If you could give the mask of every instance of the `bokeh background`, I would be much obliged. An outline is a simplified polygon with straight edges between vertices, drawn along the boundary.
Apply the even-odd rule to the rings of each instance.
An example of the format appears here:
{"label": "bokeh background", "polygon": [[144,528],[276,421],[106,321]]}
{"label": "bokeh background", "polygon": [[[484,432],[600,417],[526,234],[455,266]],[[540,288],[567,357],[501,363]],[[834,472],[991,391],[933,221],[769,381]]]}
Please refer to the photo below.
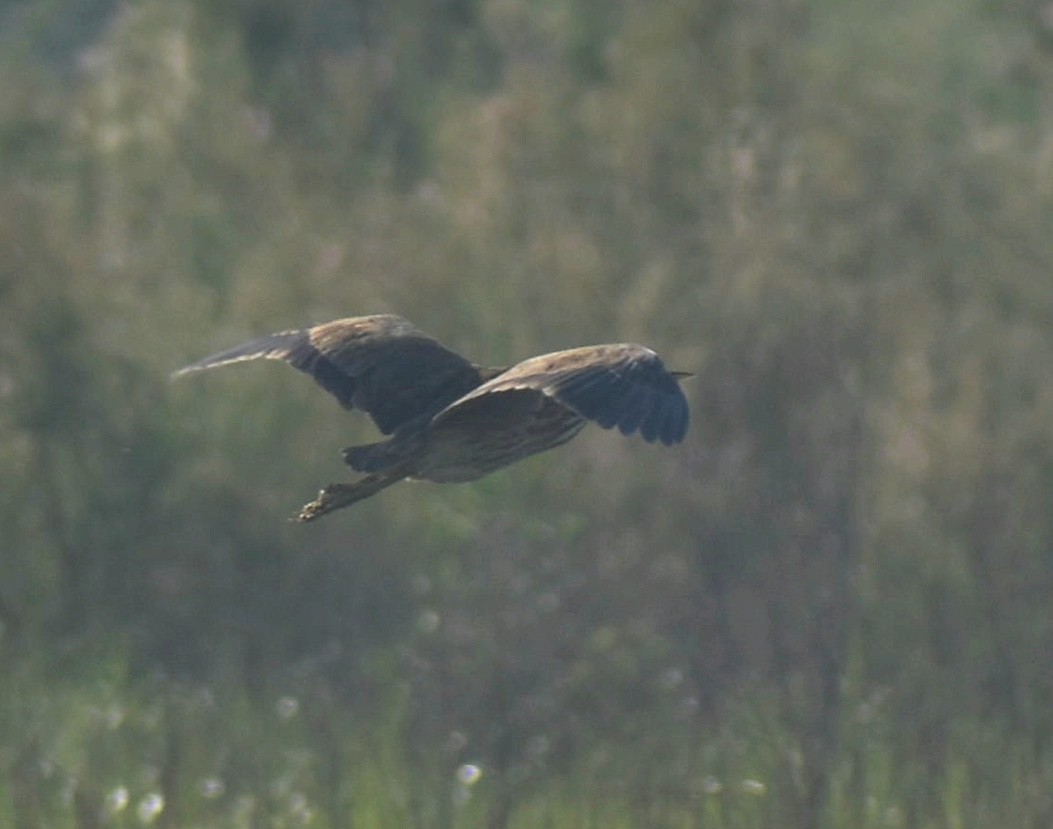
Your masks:
{"label": "bokeh background", "polygon": [[[1053,4],[1041,0],[140,0],[4,0],[0,19],[0,825],[16,827],[802,827],[1050,827],[1053,816]],[[339,317],[397,311],[474,360],[492,365],[587,342],[642,341],[697,377],[685,383],[694,421],[685,444],[668,450],[590,428],[572,444],[468,486],[403,485],[309,527],[286,521],[323,483],[348,478],[337,450],[372,434],[298,373],[274,364],[251,364],[169,384],[171,369],[255,335]]]}

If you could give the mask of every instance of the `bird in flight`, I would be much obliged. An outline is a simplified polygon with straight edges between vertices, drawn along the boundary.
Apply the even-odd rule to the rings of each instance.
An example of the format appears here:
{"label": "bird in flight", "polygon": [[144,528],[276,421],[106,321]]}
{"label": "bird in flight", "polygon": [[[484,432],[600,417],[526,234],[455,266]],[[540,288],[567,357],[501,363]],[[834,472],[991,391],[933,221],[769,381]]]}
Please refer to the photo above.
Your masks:
{"label": "bird in flight", "polygon": [[506,368],[483,367],[467,360],[396,315],[375,315],[342,319],[258,338],[202,359],[174,372],[172,378],[227,364],[258,359],[281,360],[306,373],[349,410],[358,409],[369,415],[387,440],[343,450],[345,463],[365,476],[351,483],[330,483],[295,518],[304,523],[371,496],[405,478],[454,483],[474,480],[533,454],[559,446],[574,437],[590,419],[605,429],[616,427],[626,436],[638,431],[646,441],[670,445],[683,441],[689,422],[688,405],[677,380],[688,373],[668,371],[654,351],[637,344],[593,345],[537,356]]}

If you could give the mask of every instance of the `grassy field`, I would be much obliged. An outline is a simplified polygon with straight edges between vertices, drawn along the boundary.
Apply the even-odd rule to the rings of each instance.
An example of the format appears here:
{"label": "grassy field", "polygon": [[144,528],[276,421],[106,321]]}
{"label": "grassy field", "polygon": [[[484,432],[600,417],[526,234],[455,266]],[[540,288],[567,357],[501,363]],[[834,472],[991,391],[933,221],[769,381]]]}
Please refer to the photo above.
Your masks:
{"label": "grassy field", "polygon": [[815,805],[815,825],[835,829],[893,829],[897,827],[1045,827],[1053,807],[1053,756],[1014,742],[996,722],[963,723],[947,757],[907,757],[879,701],[862,702],[846,723],[834,752],[825,759],[826,784],[820,805],[804,803],[807,747],[796,744],[763,698],[743,696],[716,733],[684,716],[683,728],[643,736],[636,745],[599,736],[584,750],[498,771],[481,758],[464,757],[456,734],[445,745],[421,746],[414,738],[408,715],[414,704],[404,686],[391,688],[372,718],[357,721],[335,693],[310,677],[300,677],[295,687],[204,686],[156,676],[137,676],[116,645],[79,643],[54,659],[41,654],[6,654],[0,689],[0,825],[16,827],[409,827],[612,827],[706,827],[734,829],[803,825],[800,819]]}

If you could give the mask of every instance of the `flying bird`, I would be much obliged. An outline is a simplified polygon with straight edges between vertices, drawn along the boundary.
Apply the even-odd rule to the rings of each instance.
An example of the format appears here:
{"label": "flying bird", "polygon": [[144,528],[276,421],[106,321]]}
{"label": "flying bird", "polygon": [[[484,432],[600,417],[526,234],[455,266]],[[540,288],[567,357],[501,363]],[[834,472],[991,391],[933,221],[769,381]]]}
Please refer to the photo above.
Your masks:
{"label": "flying bird", "polygon": [[607,430],[616,427],[626,436],[638,432],[647,441],[670,445],[683,441],[689,422],[688,405],[677,380],[688,373],[668,371],[654,351],[637,344],[593,345],[537,356],[507,368],[483,367],[467,360],[396,315],[376,315],[342,319],[258,338],[202,359],[174,372],[172,378],[228,364],[257,359],[281,360],[306,373],[349,410],[358,409],[369,415],[387,440],[342,450],[345,463],[365,476],[354,482],[329,484],[295,518],[304,523],[369,497],[406,478],[448,483],[472,481],[533,454],[559,446],[574,437],[590,420]]}

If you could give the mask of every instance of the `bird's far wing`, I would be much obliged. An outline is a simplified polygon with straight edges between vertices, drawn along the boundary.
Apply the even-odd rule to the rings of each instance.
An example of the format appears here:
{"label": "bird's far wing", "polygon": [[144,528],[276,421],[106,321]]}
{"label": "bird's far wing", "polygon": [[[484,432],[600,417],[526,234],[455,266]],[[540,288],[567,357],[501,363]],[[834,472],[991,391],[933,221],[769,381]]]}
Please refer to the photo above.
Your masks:
{"label": "bird's far wing", "polygon": [[232,363],[257,359],[281,360],[310,375],[347,409],[359,409],[368,413],[384,434],[389,434],[403,424],[422,416],[429,416],[478,385],[481,380],[478,368],[401,318],[393,315],[376,315],[337,320],[304,329],[281,332],[256,339],[197,361],[173,373],[173,377]]}
{"label": "bird's far wing", "polygon": [[462,407],[487,395],[497,395],[517,389],[533,390],[556,401],[606,429],[616,427],[627,436],[637,431],[649,442],[658,440],[667,445],[680,442],[685,437],[689,421],[688,405],[676,377],[667,370],[658,356],[651,350],[636,344],[613,344],[583,347],[535,357],[518,364],[455,401],[435,418],[436,425]]}

